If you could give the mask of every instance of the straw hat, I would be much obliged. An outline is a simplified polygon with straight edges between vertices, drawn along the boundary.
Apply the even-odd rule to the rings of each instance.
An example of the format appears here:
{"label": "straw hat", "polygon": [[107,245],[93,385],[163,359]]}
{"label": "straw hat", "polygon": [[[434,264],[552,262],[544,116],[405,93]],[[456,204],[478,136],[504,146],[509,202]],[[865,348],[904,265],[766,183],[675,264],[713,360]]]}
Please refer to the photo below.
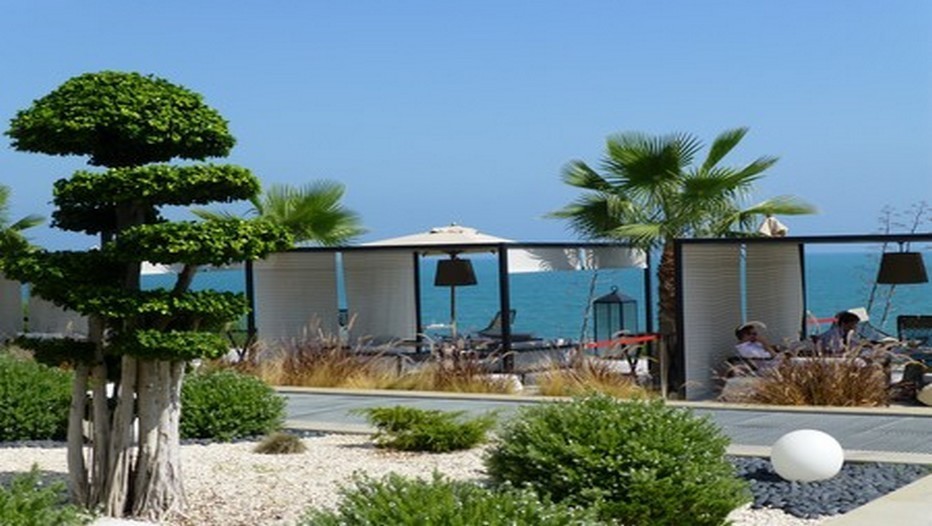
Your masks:
{"label": "straw hat", "polygon": [[760,330],[766,330],[767,326],[762,322],[754,320],[751,320],[737,326],[735,330],[736,333],[740,332],[749,327],[754,327]]}

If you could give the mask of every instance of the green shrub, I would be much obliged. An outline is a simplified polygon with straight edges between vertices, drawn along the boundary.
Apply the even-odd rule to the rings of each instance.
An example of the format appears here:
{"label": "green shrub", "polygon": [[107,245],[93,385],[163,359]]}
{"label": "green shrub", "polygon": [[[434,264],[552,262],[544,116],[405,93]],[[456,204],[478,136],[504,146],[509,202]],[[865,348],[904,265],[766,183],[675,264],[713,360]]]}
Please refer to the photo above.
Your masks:
{"label": "green shrub", "polygon": [[206,373],[197,373],[187,376],[182,386],[180,428],[181,438],[208,438],[226,441],[238,438],[263,435],[281,428],[285,414],[285,400],[266,384],[257,378],[232,371],[217,371]]}
{"label": "green shrub", "polygon": [[293,434],[281,432],[276,432],[264,438],[254,449],[254,452],[262,454],[294,454],[306,452],[307,448],[299,437]]}
{"label": "green shrub", "polygon": [[53,439],[60,440],[66,438],[68,415],[71,398],[71,374],[65,371],[53,368],[27,360],[14,358],[6,354],[0,354],[0,441]]}
{"label": "green shrub", "polygon": [[58,482],[48,485],[43,485],[38,468],[34,465],[30,473],[15,475],[8,487],[0,487],[0,524],[22,526],[66,526],[87,524],[91,519],[74,506],[67,504],[67,492],[64,482]]}
{"label": "green shrub", "polygon": [[747,500],[748,492],[744,482],[735,476],[733,466],[723,458],[728,440],[707,418],[695,418],[689,411],[666,407],[661,401],[645,402],[619,401],[603,394],[567,401],[523,407],[515,418],[504,425],[497,442],[488,452],[484,463],[494,483],[509,483],[518,487],[528,486],[557,502],[595,506],[604,520],[614,519],[628,526],[647,525],[680,525],[688,517],[688,523],[697,526],[722,524],[727,514]]}
{"label": "green shrub", "polygon": [[592,512],[585,509],[576,509],[541,501],[529,490],[520,491],[511,489],[496,492],[469,482],[451,481],[435,473],[432,481],[405,478],[392,473],[378,481],[361,476],[356,478],[355,488],[341,490],[342,500],[337,511],[310,510],[299,522],[299,526],[428,525],[461,526],[485,525],[490,526],[544,526],[598,524]]}
{"label": "green shrub", "polygon": [[486,440],[487,433],[495,425],[496,419],[494,413],[472,418],[462,418],[465,411],[447,412],[436,410],[425,410],[402,406],[361,409],[357,412],[364,414],[370,424],[377,427],[377,432],[372,436],[379,447],[408,451],[446,452],[456,450],[469,449]]}

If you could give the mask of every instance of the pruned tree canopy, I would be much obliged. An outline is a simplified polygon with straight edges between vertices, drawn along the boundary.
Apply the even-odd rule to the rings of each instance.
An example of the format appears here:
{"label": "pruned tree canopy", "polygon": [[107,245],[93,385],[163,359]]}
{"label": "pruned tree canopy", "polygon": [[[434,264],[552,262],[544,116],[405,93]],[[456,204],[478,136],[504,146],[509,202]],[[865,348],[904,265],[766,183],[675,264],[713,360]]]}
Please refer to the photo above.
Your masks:
{"label": "pruned tree canopy", "polygon": [[35,101],[31,107],[17,113],[7,134],[16,150],[55,155],[89,155],[91,165],[112,167],[135,166],[156,162],[166,162],[174,158],[187,159],[201,159],[226,156],[236,142],[228,130],[227,123],[217,111],[207,106],[200,95],[157,77],[131,73],[105,71],[80,75],[69,80],[47,95]]}
{"label": "pruned tree canopy", "polygon": [[181,166],[158,164],[152,165],[111,169],[103,173],[78,171],[71,178],[58,180],[53,187],[54,203],[58,208],[53,214],[53,226],[66,230],[93,234],[116,231],[116,205],[130,204],[142,210],[150,223],[159,221],[156,206],[184,206],[214,202],[227,202],[250,199],[260,191],[260,181],[247,169],[233,165],[216,165],[212,164]]}

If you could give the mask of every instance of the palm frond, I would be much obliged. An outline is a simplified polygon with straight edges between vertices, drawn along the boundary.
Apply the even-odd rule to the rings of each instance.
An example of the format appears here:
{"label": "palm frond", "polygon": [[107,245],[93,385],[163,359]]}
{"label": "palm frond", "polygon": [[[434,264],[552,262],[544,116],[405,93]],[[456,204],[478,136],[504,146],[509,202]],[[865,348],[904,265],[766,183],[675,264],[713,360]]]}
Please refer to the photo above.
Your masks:
{"label": "palm frond", "polygon": [[342,206],[341,201],[345,192],[344,185],[333,181],[320,180],[297,187],[286,185],[273,185],[253,204],[262,217],[270,219],[287,228],[293,235],[296,243],[317,243],[327,246],[338,245],[359,236],[365,232],[358,215]]}
{"label": "palm frond", "polygon": [[655,248],[661,244],[665,238],[664,224],[659,223],[635,223],[629,224],[621,225],[611,231],[611,237],[615,239],[621,239],[628,240],[634,247],[645,249]]}
{"label": "palm frond", "polygon": [[735,178],[744,179],[750,181],[758,180],[760,174],[770,168],[778,162],[779,158],[772,156],[764,156],[756,159],[747,165],[735,172]]}
{"label": "palm frond", "polygon": [[748,131],[747,127],[741,127],[724,131],[717,136],[713,142],[710,148],[706,158],[701,167],[703,171],[709,170],[716,166],[719,162],[739,144]]}
{"label": "palm frond", "polygon": [[780,195],[766,200],[746,208],[742,212],[743,214],[770,215],[805,215],[818,213],[817,208],[810,204],[794,196],[786,195]]}
{"label": "palm frond", "polygon": [[189,211],[199,218],[208,221],[220,221],[242,217],[226,210],[215,211],[198,208],[193,208]]}
{"label": "palm frond", "polygon": [[565,166],[561,172],[561,178],[564,183],[579,188],[596,191],[607,192],[612,190],[612,185],[608,182],[594,170],[582,161],[572,161]]}
{"label": "palm frond", "polygon": [[42,216],[34,214],[29,215],[20,219],[9,226],[8,228],[13,231],[19,232],[42,224],[46,219]]}
{"label": "palm frond", "polygon": [[9,187],[0,184],[0,229],[5,235],[8,234],[11,239],[24,239],[20,234],[21,231],[40,225],[45,221],[44,217],[34,214],[28,215],[10,224],[10,220],[9,199],[11,195],[11,191]]}
{"label": "palm frond", "polygon": [[0,185],[0,228],[9,223],[9,206],[10,188],[5,186]]}
{"label": "palm frond", "polygon": [[567,220],[571,229],[584,238],[593,239],[602,239],[607,237],[609,232],[620,225],[615,215],[609,212],[611,205],[605,195],[601,194],[583,196],[560,210],[548,214],[549,217]]}

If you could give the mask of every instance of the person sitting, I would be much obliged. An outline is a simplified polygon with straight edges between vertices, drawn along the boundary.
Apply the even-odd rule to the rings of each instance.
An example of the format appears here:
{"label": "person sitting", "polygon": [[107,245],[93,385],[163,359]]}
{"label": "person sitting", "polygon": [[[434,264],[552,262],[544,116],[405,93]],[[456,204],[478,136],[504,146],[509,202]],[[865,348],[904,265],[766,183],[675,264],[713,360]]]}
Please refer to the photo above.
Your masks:
{"label": "person sitting", "polygon": [[860,319],[856,314],[848,311],[844,311],[838,313],[832,327],[824,333],[818,337],[817,348],[821,353],[829,355],[839,355],[851,350],[855,349],[861,344],[857,333],[857,329]]}
{"label": "person sitting", "polygon": [[735,335],[738,341],[735,346],[737,356],[754,370],[762,370],[776,366],[779,362],[778,358],[782,358],[781,352],[767,341],[759,332],[766,326],[759,322],[749,322],[738,326],[735,330]]}

